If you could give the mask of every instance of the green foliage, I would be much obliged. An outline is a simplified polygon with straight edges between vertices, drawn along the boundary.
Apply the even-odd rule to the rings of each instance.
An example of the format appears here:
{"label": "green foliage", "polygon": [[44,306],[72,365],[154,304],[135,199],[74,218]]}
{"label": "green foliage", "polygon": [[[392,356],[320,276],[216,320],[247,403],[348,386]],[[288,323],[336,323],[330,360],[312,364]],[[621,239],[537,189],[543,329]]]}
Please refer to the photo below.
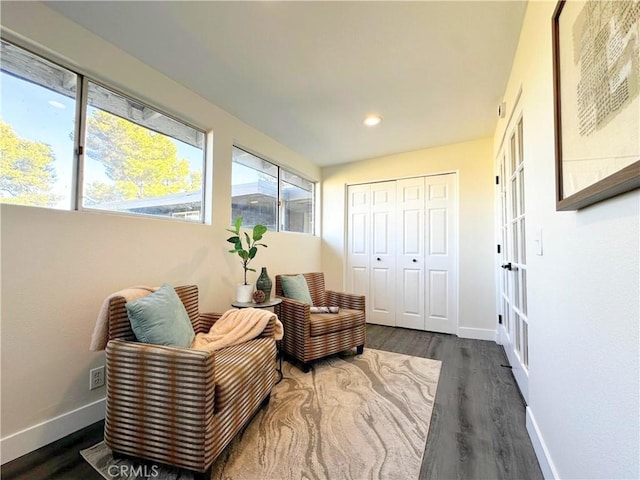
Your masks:
{"label": "green foliage", "polygon": [[19,138],[10,125],[0,121],[0,186],[0,202],[36,206],[54,206],[60,197],[52,192],[53,186],[56,180],[55,165],[55,156],[50,146],[44,143]]}
{"label": "green foliage", "polygon": [[195,191],[201,188],[201,172],[189,172],[189,164],[187,160],[178,158],[176,145],[167,137],[141,126],[103,111],[95,111],[88,120],[86,154],[104,165],[107,177],[113,180],[113,184],[95,182],[87,186],[85,195],[96,202],[100,202],[127,199],[156,197],[183,192]]}
{"label": "green foliage", "polygon": [[[228,252],[238,254],[242,260],[244,272],[244,284],[247,285],[247,271],[255,272],[256,270],[248,267],[249,263],[255,258],[258,250],[258,246],[268,247],[263,243],[258,243],[267,231],[267,227],[260,224],[253,226],[252,236],[250,238],[249,233],[240,231],[243,221],[243,217],[238,217],[234,223],[234,229],[226,229],[234,235],[228,238],[227,242],[232,243],[235,247]],[[243,235],[246,243],[246,249],[242,239]]]}

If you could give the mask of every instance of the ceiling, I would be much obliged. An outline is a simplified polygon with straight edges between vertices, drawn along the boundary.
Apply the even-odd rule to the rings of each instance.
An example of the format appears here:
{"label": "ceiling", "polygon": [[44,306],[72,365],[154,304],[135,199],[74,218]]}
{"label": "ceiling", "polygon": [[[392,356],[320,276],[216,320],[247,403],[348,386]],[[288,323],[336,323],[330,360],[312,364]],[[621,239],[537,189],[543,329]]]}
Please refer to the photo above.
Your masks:
{"label": "ceiling", "polygon": [[[52,8],[319,165],[324,166],[492,136],[496,123],[496,111],[509,75],[526,6],[525,1],[505,1],[343,2],[167,2],[163,1],[121,2],[83,1],[47,2]],[[375,112],[383,116],[383,123],[371,129],[362,125],[364,115]]]}

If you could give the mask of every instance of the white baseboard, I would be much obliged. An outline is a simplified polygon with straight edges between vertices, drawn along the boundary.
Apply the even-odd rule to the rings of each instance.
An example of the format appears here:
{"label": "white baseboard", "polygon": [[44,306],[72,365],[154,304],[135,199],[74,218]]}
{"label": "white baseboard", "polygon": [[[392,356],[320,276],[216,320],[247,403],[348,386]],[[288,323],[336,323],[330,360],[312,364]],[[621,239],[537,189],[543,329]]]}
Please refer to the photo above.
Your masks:
{"label": "white baseboard", "polygon": [[457,336],[461,338],[475,339],[480,340],[497,341],[497,331],[495,330],[474,328],[464,327],[459,327],[457,331]]}
{"label": "white baseboard", "polygon": [[551,458],[532,411],[530,407],[526,407],[526,427],[543,474],[544,478],[548,480],[555,480],[560,478],[556,470]]}
{"label": "white baseboard", "polygon": [[33,451],[103,419],[105,415],[106,398],[92,403],[5,437],[0,440],[1,465]]}

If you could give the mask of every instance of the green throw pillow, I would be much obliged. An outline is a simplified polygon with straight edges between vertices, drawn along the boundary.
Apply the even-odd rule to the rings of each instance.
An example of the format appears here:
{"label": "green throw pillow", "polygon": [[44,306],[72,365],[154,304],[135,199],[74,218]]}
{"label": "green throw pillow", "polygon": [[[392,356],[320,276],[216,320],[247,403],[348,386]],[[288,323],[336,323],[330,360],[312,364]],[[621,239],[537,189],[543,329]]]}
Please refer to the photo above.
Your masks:
{"label": "green throw pillow", "polygon": [[171,285],[164,284],[157,291],[139,299],[126,303],[126,308],[133,332],[139,342],[161,345],[184,347],[189,347],[196,336],[184,305]]}
{"label": "green throw pillow", "polygon": [[313,304],[306,280],[303,274],[292,276],[280,276],[283,292],[285,297],[290,298],[313,306]]}

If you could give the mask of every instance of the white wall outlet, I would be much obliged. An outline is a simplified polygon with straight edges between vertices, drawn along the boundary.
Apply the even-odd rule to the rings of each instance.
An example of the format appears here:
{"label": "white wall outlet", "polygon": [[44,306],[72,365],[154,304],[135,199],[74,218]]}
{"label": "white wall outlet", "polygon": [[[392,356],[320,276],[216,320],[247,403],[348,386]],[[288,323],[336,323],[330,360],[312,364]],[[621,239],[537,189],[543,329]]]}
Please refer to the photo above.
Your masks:
{"label": "white wall outlet", "polygon": [[89,389],[92,390],[104,386],[105,382],[105,366],[101,366],[90,370],[90,376]]}

